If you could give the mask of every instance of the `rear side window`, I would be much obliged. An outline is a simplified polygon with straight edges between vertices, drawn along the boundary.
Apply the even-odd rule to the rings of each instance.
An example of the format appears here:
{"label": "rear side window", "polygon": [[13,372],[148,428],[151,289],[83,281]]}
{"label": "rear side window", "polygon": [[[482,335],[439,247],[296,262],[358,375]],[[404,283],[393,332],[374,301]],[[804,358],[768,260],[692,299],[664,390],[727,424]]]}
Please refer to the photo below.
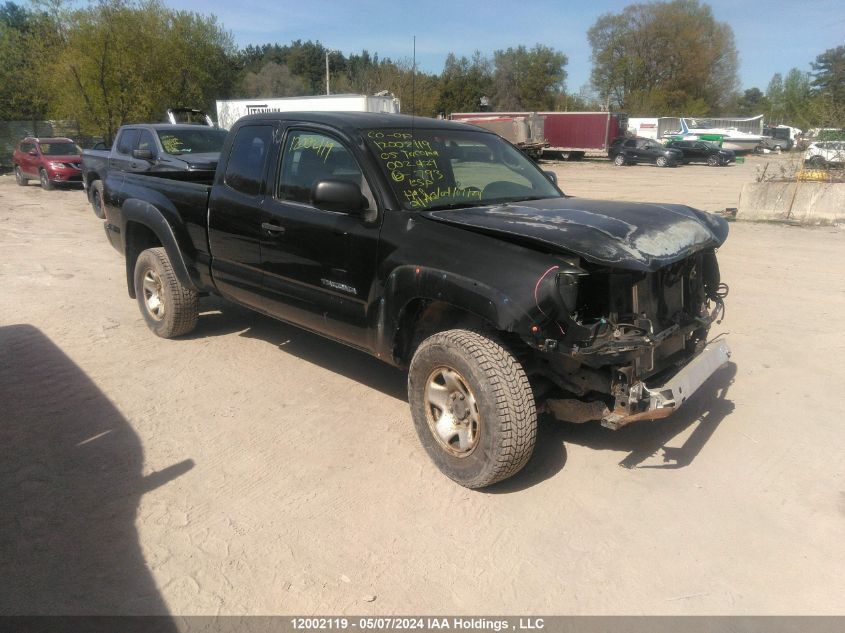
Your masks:
{"label": "rear side window", "polygon": [[122,131],[119,137],[117,146],[117,150],[119,153],[129,155],[137,142],[139,130],[135,129],[130,129]]}
{"label": "rear side window", "polygon": [[263,173],[270,147],[272,143],[273,128],[269,126],[244,126],[238,130],[230,151],[224,178],[225,184],[235,190],[248,195],[256,195],[260,193]]}
{"label": "rear side window", "polygon": [[633,148],[631,147],[636,147],[636,141],[634,140],[629,140],[624,143],[624,147]]}

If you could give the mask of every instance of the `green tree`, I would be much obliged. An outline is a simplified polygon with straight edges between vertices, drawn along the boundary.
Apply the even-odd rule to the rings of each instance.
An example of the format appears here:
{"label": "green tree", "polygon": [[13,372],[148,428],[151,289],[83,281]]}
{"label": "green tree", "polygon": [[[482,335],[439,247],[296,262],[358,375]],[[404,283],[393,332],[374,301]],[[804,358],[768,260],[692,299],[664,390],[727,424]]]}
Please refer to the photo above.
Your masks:
{"label": "green tree", "polygon": [[833,49],[829,49],[816,57],[815,62],[811,63],[812,73],[812,79],[811,86],[814,97],[809,104],[813,117],[820,126],[840,127],[845,126],[845,46],[840,46]]}
{"label": "green tree", "polygon": [[530,50],[523,46],[494,51],[493,92],[494,109],[501,111],[526,111],[551,110],[554,106],[556,99],[563,91],[565,87],[567,56],[547,46],[537,44]]}
{"label": "green tree", "polygon": [[480,101],[482,97],[488,97],[492,94],[493,86],[493,79],[491,63],[477,50],[471,59],[464,57],[457,59],[453,53],[448,53],[440,79],[440,97],[437,107],[438,111],[447,115],[456,112],[468,112],[479,111],[481,107]]}
{"label": "green tree", "polygon": [[783,111],[783,120],[778,122],[805,127],[809,124],[807,116],[808,104],[812,96],[810,73],[801,71],[797,68],[792,68],[787,74],[783,81],[782,105]]}
{"label": "green tree", "polygon": [[737,83],[737,54],[732,30],[728,24],[716,21],[710,7],[695,0],[675,0],[630,5],[617,14],[602,15],[587,33],[593,59],[592,82],[602,99],[634,115],[688,114],[717,114],[731,102]]}
{"label": "green tree", "polygon": [[229,95],[234,78],[231,61],[234,47],[230,34],[219,25],[214,17],[205,17],[195,13],[170,10],[156,0],[146,0],[138,3],[121,0],[102,0],[97,4],[81,9],[62,11],[60,37],[39,55],[41,62],[40,80],[47,88],[51,98],[51,111],[54,116],[78,119],[83,131],[111,139],[119,126],[132,121],[160,121],[167,107],[178,105],[196,105],[211,110],[215,99]]}
{"label": "green tree", "polygon": [[813,77],[812,86],[816,93],[841,102],[845,101],[845,45],[833,49],[829,49],[816,57],[816,61],[811,64]]}
{"label": "green tree", "polygon": [[783,119],[785,110],[784,105],[784,91],[783,78],[781,73],[775,73],[767,86],[766,94],[766,98],[769,104],[769,108],[766,119],[771,122],[779,122]]}
{"label": "green tree", "polygon": [[[282,48],[282,58],[281,62],[287,64],[293,74],[299,76],[305,81],[309,94],[325,94],[326,90],[325,77],[325,57],[328,50],[319,42],[295,40],[290,46]],[[337,60],[337,55],[333,53],[332,57]],[[332,68],[330,63],[330,74]]]}
{"label": "green tree", "polygon": [[7,1],[0,6],[0,24],[19,32],[24,33],[30,30],[32,19],[32,13],[24,7],[10,1]]}
{"label": "green tree", "polygon": [[305,80],[298,76],[293,75],[287,66],[270,61],[265,64],[258,72],[247,72],[242,82],[240,94],[246,98],[259,97],[281,97],[296,96],[308,94]]}
{"label": "green tree", "polygon": [[766,96],[759,88],[753,87],[744,91],[742,95],[738,95],[733,105],[732,110],[737,116],[754,116],[759,114],[768,112],[770,105]]}
{"label": "green tree", "polygon": [[54,40],[57,29],[56,23],[43,13],[29,10],[12,2],[7,2],[0,7],[0,81],[0,119],[9,120],[39,120],[45,117],[47,101],[42,84],[32,80],[38,73],[40,57],[39,52],[44,50],[46,45]]}

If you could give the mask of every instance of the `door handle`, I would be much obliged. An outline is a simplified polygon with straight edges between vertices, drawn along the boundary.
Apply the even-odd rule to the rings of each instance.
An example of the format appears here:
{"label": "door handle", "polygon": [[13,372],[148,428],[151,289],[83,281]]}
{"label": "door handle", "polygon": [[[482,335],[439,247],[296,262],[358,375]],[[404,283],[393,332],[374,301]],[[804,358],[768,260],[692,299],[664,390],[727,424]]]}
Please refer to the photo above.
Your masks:
{"label": "door handle", "polygon": [[261,228],[267,232],[273,234],[277,236],[285,234],[285,228],[281,226],[265,222],[266,223],[262,223]]}

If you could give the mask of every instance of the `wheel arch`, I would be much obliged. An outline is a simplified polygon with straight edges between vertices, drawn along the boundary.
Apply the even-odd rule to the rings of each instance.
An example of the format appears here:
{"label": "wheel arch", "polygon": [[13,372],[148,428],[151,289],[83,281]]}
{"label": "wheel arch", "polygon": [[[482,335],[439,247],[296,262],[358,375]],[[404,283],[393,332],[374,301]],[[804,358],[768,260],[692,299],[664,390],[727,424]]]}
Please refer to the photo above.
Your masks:
{"label": "wheel arch", "polygon": [[378,355],[400,367],[407,367],[416,345],[425,338],[437,332],[456,328],[489,330],[504,336],[515,329],[518,323],[529,316],[515,309],[511,300],[498,290],[482,283],[451,272],[417,266],[402,266],[393,272],[386,283],[384,297],[380,303],[375,345]]}
{"label": "wheel arch", "polygon": [[138,256],[146,249],[160,246],[164,248],[178,279],[185,287],[198,290],[190,275],[175,233],[170,225],[158,209],[149,203],[135,199],[128,199],[122,206],[123,219],[124,223],[123,232],[127,287],[130,297],[136,298],[134,286],[134,272]]}
{"label": "wheel arch", "polygon": [[89,203],[93,203],[92,195],[93,193],[94,183],[98,181],[103,181],[98,172],[92,170],[87,173],[85,177],[87,182],[86,193]]}

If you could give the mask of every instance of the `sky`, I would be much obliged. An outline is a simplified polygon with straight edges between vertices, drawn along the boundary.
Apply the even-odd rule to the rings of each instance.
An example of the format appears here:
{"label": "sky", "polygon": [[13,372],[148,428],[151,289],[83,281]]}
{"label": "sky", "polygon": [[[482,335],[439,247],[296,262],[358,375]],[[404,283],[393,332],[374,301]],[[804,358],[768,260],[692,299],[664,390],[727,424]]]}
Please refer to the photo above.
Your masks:
{"label": "sky", "polygon": [[[171,8],[216,15],[224,27],[231,32],[238,47],[267,43],[287,44],[297,39],[317,41],[348,56],[365,50],[395,60],[412,59],[416,37],[416,58],[418,70],[440,74],[448,52],[469,57],[476,50],[489,57],[494,50],[543,44],[568,55],[566,90],[576,92],[590,80],[591,62],[586,33],[601,14],[618,12],[632,2],[605,0],[578,1],[524,0],[520,2],[441,1],[411,2],[383,0],[354,1],[319,0],[163,0]],[[742,89],[757,87],[764,90],[775,72],[786,74],[793,66],[807,72],[818,54],[845,43],[845,0],[709,0],[715,18],[732,26],[739,55],[739,78]]]}

